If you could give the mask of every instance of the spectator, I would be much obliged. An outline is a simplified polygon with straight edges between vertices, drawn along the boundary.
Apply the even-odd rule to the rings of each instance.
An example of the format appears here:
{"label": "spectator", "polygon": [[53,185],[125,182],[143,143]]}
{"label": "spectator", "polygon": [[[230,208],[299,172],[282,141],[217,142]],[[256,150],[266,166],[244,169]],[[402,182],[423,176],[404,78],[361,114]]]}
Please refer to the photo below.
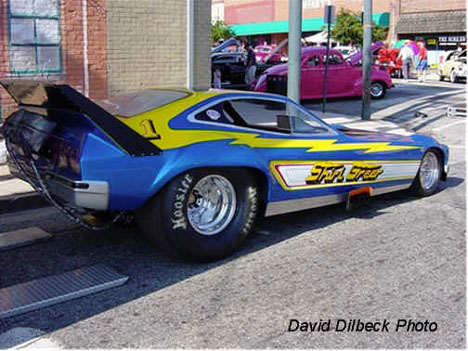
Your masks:
{"label": "spectator", "polygon": [[255,80],[257,64],[256,62],[255,51],[254,53],[251,43],[246,43],[247,55],[246,67],[245,76],[245,81],[248,86]]}
{"label": "spectator", "polygon": [[401,58],[402,62],[403,74],[405,82],[409,82],[408,81],[410,74],[411,65],[413,61],[413,52],[409,45],[411,41],[407,40],[406,40],[403,47],[400,51],[399,56],[398,54],[397,60]]}
{"label": "spectator", "polygon": [[215,66],[213,74],[213,87],[216,89],[221,89],[221,71],[219,66]]}
{"label": "spectator", "polygon": [[419,51],[417,57],[417,62],[418,81],[424,83],[426,78],[427,68],[428,70],[427,55],[427,51],[423,42],[418,42],[417,44],[419,48]]}

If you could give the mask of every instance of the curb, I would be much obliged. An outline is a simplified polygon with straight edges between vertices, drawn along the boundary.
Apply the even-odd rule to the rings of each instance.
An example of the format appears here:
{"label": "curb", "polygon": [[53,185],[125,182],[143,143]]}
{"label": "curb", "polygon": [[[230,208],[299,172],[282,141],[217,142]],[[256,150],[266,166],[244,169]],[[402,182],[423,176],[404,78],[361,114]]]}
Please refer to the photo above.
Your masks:
{"label": "curb", "polygon": [[0,215],[10,213],[27,210],[38,209],[38,208],[47,207],[51,206],[48,201],[38,194],[34,192],[27,193],[16,195],[11,195],[0,197]]}

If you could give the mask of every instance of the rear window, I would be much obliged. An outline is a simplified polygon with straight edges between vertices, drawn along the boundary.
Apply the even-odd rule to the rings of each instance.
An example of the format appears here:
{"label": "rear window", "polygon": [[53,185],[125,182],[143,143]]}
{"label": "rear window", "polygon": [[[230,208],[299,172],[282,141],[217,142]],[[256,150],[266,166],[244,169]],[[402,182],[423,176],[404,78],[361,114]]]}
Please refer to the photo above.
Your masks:
{"label": "rear window", "polygon": [[188,92],[173,90],[168,90],[148,89],[130,93],[124,93],[112,96],[105,100],[96,101],[96,103],[112,115],[116,115],[122,117],[130,117],[152,110],[171,103],[177,100],[187,97],[189,94]]}

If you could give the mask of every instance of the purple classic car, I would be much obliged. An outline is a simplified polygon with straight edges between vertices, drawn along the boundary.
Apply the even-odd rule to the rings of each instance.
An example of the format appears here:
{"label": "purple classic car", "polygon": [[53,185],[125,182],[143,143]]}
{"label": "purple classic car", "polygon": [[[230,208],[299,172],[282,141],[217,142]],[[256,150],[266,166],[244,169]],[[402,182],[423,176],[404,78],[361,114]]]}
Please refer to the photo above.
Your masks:
{"label": "purple classic car", "polygon": [[[331,49],[329,55],[328,80],[327,97],[350,97],[362,95],[362,64],[361,66],[362,53],[358,52],[345,60],[339,50]],[[326,47],[308,47],[301,50],[301,99],[315,99],[322,98],[323,94],[325,61],[326,61]],[[267,81],[278,81],[278,78],[287,76],[288,64],[280,64],[267,69],[252,86],[253,90],[261,92],[278,92],[280,91],[271,89],[271,85],[267,84]],[[383,98],[386,94],[386,90],[392,88],[392,81],[390,76],[385,69],[377,66],[372,66],[372,76],[371,94],[372,98],[377,99]],[[373,51],[380,46],[374,44]],[[267,79],[268,75],[272,78]]]}

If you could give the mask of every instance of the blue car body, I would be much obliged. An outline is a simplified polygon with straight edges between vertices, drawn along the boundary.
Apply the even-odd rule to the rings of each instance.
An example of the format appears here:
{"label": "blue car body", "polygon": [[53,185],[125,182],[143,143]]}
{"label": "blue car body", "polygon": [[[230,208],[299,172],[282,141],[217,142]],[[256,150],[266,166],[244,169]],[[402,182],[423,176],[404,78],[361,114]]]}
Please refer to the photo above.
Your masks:
{"label": "blue car body", "polygon": [[[300,204],[294,208],[307,208],[344,201],[350,192],[365,186],[372,188],[373,195],[410,187],[416,177],[421,160],[429,149],[435,149],[444,164],[443,177],[448,173],[449,148],[429,136],[414,134],[404,136],[330,126],[287,98],[270,94],[224,91],[195,92],[183,91],[184,97],[142,112],[124,117],[105,111],[87,100],[89,109],[80,109],[80,99],[73,100],[74,94],[68,90],[62,94],[70,94],[73,107],[68,113],[47,103],[36,104],[35,109],[16,96],[20,106],[29,114],[38,113],[55,123],[55,128],[42,146],[59,154],[56,158],[41,157],[38,162],[40,172],[54,174],[60,179],[73,183],[73,192],[84,191],[85,184],[106,185],[104,190],[97,190],[97,196],[107,196],[107,200],[94,207],[89,197],[84,205],[66,191],[56,190],[66,200],[91,210],[134,211],[155,195],[175,177],[191,169],[212,167],[219,168],[230,167],[250,169],[257,173],[264,189],[268,216],[290,211],[292,202]],[[271,101],[293,107],[305,114],[327,132],[309,133],[280,132],[259,127],[220,122],[204,116],[202,121],[197,119],[200,113],[216,117],[223,111],[214,109],[221,104],[236,101],[252,101]],[[61,86],[44,85],[50,100],[54,89],[61,89]],[[12,149],[20,143],[11,140]],[[98,120],[107,113],[106,119]],[[26,116],[21,123],[25,126]],[[114,120],[110,126],[105,123]]]}

